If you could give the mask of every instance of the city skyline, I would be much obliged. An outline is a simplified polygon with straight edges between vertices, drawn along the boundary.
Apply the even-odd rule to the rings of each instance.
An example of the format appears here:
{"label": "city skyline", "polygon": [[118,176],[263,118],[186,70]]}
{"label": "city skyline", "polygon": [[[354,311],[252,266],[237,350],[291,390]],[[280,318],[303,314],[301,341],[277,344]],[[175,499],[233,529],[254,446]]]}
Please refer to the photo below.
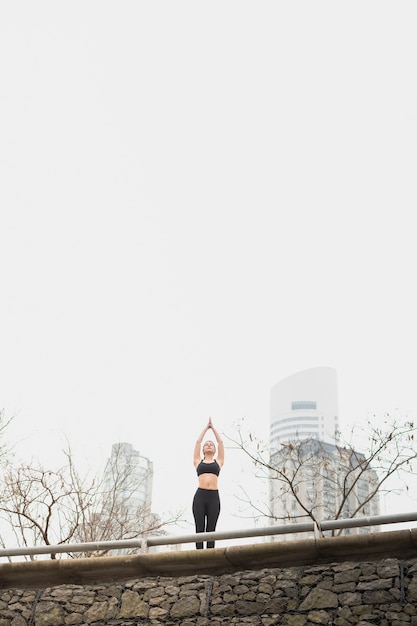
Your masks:
{"label": "city skyline", "polygon": [[[415,352],[417,305],[414,294],[417,137],[415,68],[417,4],[372,2],[283,4],[274,2],[178,3],[53,2],[21,2],[0,4],[1,100],[0,187],[0,408],[15,419],[7,433],[17,456],[27,463],[36,455],[46,467],[60,463],[67,441],[84,471],[103,468],[113,442],[129,442],[153,463],[153,509],[161,515],[178,508],[184,511],[184,531],[193,527],[191,504],[197,480],[192,461],[194,442],[210,415],[227,442],[241,419],[247,430],[267,442],[269,437],[269,393],[274,384],[292,373],[327,363],[338,373],[339,421],[341,430],[383,418],[385,413],[417,416]],[[236,495],[240,487],[253,485],[253,469],[236,450],[228,449],[220,480],[222,510],[218,528],[254,523],[241,517]],[[410,497],[394,504],[396,508],[416,506]]]}

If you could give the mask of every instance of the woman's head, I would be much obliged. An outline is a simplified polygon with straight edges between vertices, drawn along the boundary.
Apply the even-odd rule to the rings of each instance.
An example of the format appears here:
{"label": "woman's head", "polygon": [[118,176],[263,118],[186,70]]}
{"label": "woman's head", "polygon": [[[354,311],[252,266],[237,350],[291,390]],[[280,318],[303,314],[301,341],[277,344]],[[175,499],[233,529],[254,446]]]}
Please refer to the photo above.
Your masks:
{"label": "woman's head", "polygon": [[213,441],[209,440],[206,440],[203,445],[203,457],[207,456],[206,455],[210,456],[214,456],[214,455],[216,451],[216,447]]}

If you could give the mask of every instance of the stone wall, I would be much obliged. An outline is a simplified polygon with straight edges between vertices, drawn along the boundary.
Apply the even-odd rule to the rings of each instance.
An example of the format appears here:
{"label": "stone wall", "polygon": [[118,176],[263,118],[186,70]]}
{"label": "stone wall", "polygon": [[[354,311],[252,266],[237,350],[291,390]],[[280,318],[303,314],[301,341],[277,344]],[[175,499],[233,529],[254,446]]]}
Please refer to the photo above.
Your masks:
{"label": "stone wall", "polygon": [[90,586],[64,585],[36,591],[20,590],[8,590],[0,593],[0,626],[62,626],[67,625],[112,626],[223,626],[227,625],[244,626],[311,626],[318,625],[347,626],[353,624],[359,626],[417,626],[417,560],[405,561],[387,559],[379,562],[345,563],[284,569],[271,569],[216,577],[202,576],[175,578],[152,578],[130,581],[124,584],[113,584]]}

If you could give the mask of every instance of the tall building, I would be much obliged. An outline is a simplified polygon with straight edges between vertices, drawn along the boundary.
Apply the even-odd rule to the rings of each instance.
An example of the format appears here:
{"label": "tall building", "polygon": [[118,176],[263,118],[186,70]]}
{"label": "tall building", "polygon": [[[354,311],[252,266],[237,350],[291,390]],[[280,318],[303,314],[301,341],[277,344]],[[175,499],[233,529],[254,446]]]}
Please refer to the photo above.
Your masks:
{"label": "tall building", "polygon": [[[356,517],[372,517],[380,514],[378,490],[379,483],[377,473],[366,464],[364,455],[351,448],[328,443],[315,439],[305,440],[284,445],[271,456],[271,466],[278,468],[285,476],[285,480],[281,479],[279,474],[271,471],[270,490],[270,510],[275,524],[284,525],[315,520],[320,523],[324,520],[345,519]],[[345,529],[342,534],[365,534],[379,529],[379,526]],[[295,533],[291,535],[285,535],[283,540],[307,538],[315,534]]]}
{"label": "tall building", "polygon": [[337,377],[335,369],[328,367],[317,367],[304,370],[290,376],[279,382],[272,388],[270,396],[270,447],[271,453],[280,447],[280,443],[295,439],[315,438],[332,443],[335,439],[339,428],[338,417],[338,404]]}
{"label": "tall building", "polygon": [[108,531],[112,536],[107,539],[128,539],[141,534],[151,525],[154,517],[151,512],[153,472],[153,465],[151,461],[143,456],[128,443],[117,443],[112,445],[111,455],[106,464],[104,475],[104,496],[103,509],[108,512],[108,516],[112,523]]}
{"label": "tall building", "polygon": [[[378,478],[376,472],[368,466],[363,472],[365,456],[351,448],[338,445],[339,434],[337,378],[335,369],[328,367],[316,367],[296,373],[279,382],[272,388],[270,398],[270,462],[271,468],[270,479],[270,511],[272,524],[289,524],[314,519],[318,521],[363,516],[379,515]],[[371,532],[376,527],[366,527],[343,532],[347,533]],[[291,539],[306,538],[305,534],[286,536]]]}

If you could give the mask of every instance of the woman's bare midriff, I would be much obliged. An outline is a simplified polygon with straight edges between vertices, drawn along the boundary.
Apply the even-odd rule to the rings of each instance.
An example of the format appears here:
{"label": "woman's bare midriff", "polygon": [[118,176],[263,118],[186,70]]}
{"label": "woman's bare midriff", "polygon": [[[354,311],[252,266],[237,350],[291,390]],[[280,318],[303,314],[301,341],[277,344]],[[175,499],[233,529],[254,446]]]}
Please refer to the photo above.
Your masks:
{"label": "woman's bare midriff", "polygon": [[201,474],[198,478],[198,484],[199,488],[211,490],[217,490],[218,488],[218,478],[215,474],[207,473],[203,473],[205,474]]}

